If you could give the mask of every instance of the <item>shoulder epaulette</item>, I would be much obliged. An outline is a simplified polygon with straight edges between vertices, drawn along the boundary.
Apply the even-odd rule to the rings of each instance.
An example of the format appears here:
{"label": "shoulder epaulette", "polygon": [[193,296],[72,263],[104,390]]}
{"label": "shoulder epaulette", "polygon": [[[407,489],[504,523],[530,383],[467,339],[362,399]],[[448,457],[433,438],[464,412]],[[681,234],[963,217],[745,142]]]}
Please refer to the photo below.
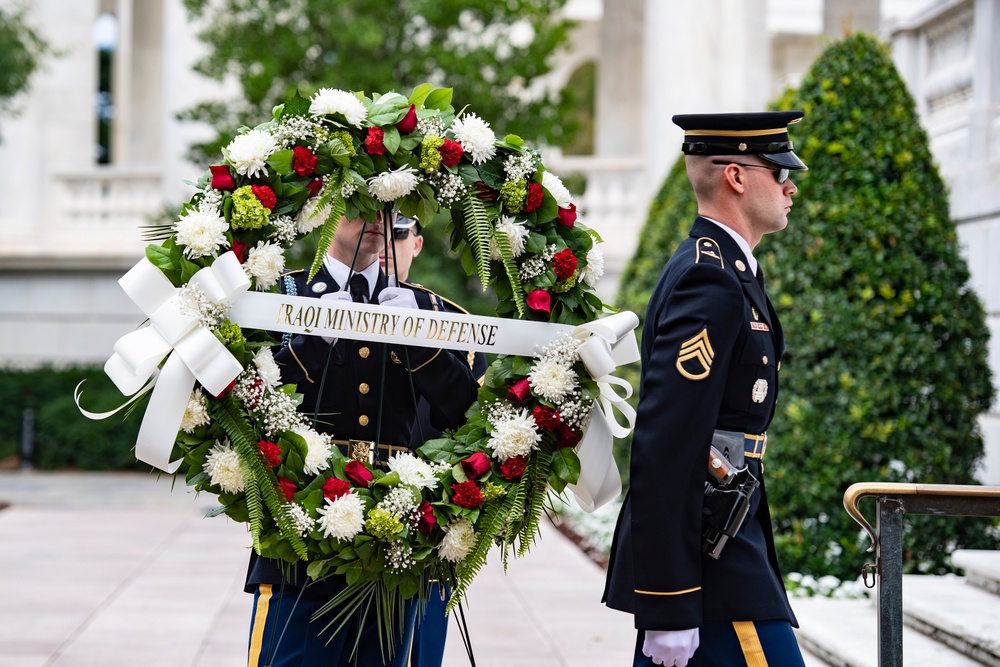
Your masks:
{"label": "shoulder epaulette", "polygon": [[306,270],[304,269],[295,269],[297,270],[292,270],[285,272],[281,274],[281,277],[294,275],[297,274],[302,273]]}
{"label": "shoulder epaulette", "polygon": [[439,295],[432,290],[419,284],[402,281],[401,284],[413,289],[426,293],[432,298],[432,303],[435,298],[443,304],[441,305],[446,305],[458,312],[469,314],[468,311],[456,303]]}
{"label": "shoulder epaulette", "polygon": [[696,243],[696,251],[695,264],[703,263],[718,264],[720,268],[724,268],[724,263],[720,246],[717,241],[709,237],[700,237]]}

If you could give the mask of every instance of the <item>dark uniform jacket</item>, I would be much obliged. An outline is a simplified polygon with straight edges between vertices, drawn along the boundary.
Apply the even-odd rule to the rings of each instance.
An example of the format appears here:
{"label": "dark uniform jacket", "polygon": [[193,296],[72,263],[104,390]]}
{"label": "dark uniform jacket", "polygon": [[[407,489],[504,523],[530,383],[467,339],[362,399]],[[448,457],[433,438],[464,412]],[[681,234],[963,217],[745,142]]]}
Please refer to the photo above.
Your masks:
{"label": "dark uniform jacket", "polygon": [[630,485],[615,531],[604,599],[610,607],[634,614],[637,630],[675,630],[699,627],[705,621],[789,620],[795,626],[776,560],[760,459],[746,459],[752,474],[761,482],[741,531],[727,543],[718,561],[702,554],[701,516],[709,450],[714,429],[760,434],[766,430],[774,412],[783,342],[781,326],[761,284],[750,271],[743,251],[730,235],[708,219],[697,218],[689,235],[667,264],[651,297],[643,330],[640,399],[632,446]]}
{"label": "dark uniform jacket", "polygon": [[[417,404],[424,397],[431,425],[438,429],[454,428],[465,422],[464,414],[476,397],[479,385],[470,367],[467,353],[430,348],[396,346],[341,338],[332,347],[319,336],[295,335],[290,337],[275,355],[284,383],[294,383],[304,398],[299,410],[313,421],[314,428],[339,440],[356,439],[397,446],[408,446],[415,421]],[[291,287],[283,279],[281,291],[301,296],[318,297],[341,289],[323,265],[312,282],[307,282],[305,271],[288,275],[293,281]],[[249,593],[260,583],[281,584],[281,563],[253,555],[251,559],[246,588]],[[402,287],[411,289],[421,310],[438,310],[430,292],[403,283]],[[342,585],[337,576],[309,588],[318,594],[335,593]],[[378,294],[389,284],[385,274],[380,272],[369,303],[378,304]],[[300,563],[292,580],[300,584],[304,579],[305,566]]]}

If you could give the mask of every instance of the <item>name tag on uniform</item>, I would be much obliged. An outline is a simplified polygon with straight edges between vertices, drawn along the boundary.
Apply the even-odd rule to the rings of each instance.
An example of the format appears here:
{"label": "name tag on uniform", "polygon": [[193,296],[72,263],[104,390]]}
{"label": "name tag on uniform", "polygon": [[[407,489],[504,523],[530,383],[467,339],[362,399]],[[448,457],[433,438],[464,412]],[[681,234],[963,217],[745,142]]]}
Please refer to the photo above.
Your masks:
{"label": "name tag on uniform", "polygon": [[751,330],[763,331],[768,332],[769,328],[767,324],[762,322],[758,322],[754,321],[755,322],[750,322]]}

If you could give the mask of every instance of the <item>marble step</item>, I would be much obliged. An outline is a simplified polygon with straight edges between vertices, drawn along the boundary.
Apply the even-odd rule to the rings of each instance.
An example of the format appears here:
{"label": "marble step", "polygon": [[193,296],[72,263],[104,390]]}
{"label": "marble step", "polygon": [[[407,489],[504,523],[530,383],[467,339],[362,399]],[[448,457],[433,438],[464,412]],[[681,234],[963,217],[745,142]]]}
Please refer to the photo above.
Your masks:
{"label": "marble step", "polygon": [[953,575],[945,576],[905,575],[903,579],[903,609],[904,623],[933,639],[977,660],[991,667],[1000,667],[1000,597],[967,582],[966,578]]}
{"label": "marble step", "polygon": [[971,584],[996,595],[1000,595],[1000,551],[974,550],[957,550],[952,555],[952,562],[956,566],[964,569],[967,580]]}

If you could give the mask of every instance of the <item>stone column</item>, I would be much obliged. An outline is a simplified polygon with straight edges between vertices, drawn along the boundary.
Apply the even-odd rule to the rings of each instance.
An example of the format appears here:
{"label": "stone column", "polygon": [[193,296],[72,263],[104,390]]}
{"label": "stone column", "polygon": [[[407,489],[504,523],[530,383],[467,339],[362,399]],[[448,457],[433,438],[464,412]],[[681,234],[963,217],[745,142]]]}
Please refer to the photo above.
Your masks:
{"label": "stone column", "polygon": [[642,136],[644,68],[643,60],[645,0],[617,0],[613,3],[606,0],[600,27],[600,58],[597,73],[595,140],[595,154],[600,157],[636,156],[642,152],[643,140]]}

